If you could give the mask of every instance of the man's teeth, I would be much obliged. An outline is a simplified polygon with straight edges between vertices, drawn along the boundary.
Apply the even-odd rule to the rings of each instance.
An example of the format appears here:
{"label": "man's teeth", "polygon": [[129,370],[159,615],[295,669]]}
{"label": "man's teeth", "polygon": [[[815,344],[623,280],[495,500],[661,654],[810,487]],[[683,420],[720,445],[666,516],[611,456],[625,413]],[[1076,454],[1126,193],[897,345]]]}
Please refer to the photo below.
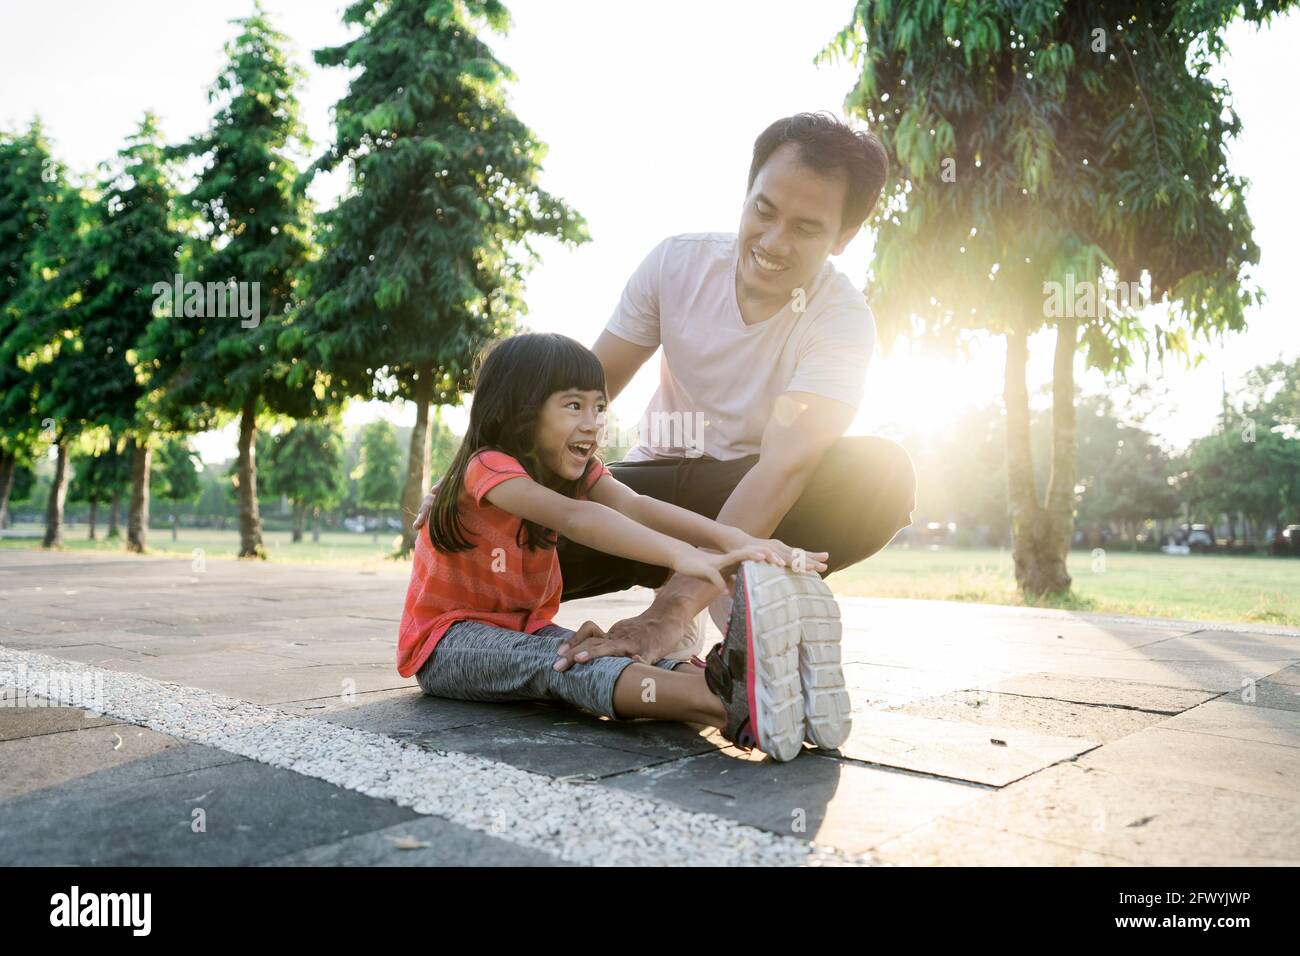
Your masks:
{"label": "man's teeth", "polygon": [[785,267],[763,256],[755,250],[753,250],[753,257],[755,261],[760,267],[766,271],[782,271]]}

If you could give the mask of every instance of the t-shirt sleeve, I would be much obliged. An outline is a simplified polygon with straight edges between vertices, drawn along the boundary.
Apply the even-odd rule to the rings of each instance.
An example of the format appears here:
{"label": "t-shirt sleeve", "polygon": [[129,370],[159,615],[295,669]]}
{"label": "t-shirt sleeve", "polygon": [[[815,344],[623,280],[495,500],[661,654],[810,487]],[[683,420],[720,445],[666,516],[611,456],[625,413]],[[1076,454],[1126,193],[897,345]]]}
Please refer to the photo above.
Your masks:
{"label": "t-shirt sleeve", "polygon": [[588,465],[578,489],[579,497],[588,498],[593,487],[604,475],[612,474],[598,456],[593,456],[591,461]]}
{"label": "t-shirt sleeve", "polygon": [[518,460],[511,456],[501,452],[491,451],[480,451],[471,457],[466,467],[463,485],[466,492],[476,505],[481,505],[483,496],[491,490],[505,481],[518,477],[530,477]]}
{"label": "t-shirt sleeve", "polygon": [[829,313],[810,331],[810,335],[800,354],[787,391],[811,393],[842,402],[855,408],[860,405],[865,389],[865,376],[874,352],[876,333],[874,320],[869,309],[864,304],[860,307],[845,307]]}
{"label": "t-shirt sleeve", "polygon": [[618,304],[605,329],[620,338],[638,345],[651,347],[660,345],[660,298],[661,276],[664,255],[670,240],[665,238],[644,259],[627,282]]}

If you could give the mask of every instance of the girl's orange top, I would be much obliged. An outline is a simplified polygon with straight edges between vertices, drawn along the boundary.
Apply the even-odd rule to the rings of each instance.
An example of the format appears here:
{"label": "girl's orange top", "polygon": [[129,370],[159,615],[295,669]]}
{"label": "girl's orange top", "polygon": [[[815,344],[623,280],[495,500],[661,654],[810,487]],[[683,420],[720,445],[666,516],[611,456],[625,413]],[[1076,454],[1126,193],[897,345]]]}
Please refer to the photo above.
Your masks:
{"label": "girl's orange top", "polygon": [[[551,623],[560,605],[562,582],[558,554],[555,548],[531,550],[520,544],[523,519],[492,505],[483,496],[502,482],[519,477],[531,479],[516,458],[498,451],[482,450],[468,461],[458,508],[464,530],[475,548],[460,552],[442,552],[433,547],[426,526],[417,537],[411,576],[398,635],[397,670],[404,677],[413,676],[431,655],[444,633],[457,621],[474,620],[530,634]],[[592,456],[575,497],[585,499],[596,482],[609,471],[598,457]]]}

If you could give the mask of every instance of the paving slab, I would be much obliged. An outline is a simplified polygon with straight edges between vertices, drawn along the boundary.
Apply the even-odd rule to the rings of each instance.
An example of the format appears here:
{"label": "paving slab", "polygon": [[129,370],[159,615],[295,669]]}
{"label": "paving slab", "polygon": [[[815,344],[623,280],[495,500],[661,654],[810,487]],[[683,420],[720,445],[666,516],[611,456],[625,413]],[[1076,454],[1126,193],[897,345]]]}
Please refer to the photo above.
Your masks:
{"label": "paving slab", "polygon": [[419,688],[403,688],[355,695],[351,702],[339,696],[277,705],[279,709],[292,713],[320,718],[344,726],[381,733],[399,739],[455,728],[478,725],[528,716],[546,711],[548,704],[527,702],[487,703],[430,697]]}
{"label": "paving slab", "polygon": [[[154,759],[150,757],[0,802],[0,863],[7,865],[244,865],[269,860],[311,846],[414,819],[413,811],[314,779],[245,759],[231,760],[219,750],[211,758],[226,757],[221,764],[178,773],[141,774],[138,768]],[[194,832],[200,818],[206,830]],[[134,774],[120,772],[135,767]]]}
{"label": "paving slab", "polygon": [[1159,726],[1162,730],[1192,732],[1259,742],[1300,749],[1300,715],[1296,707],[1278,708],[1267,702],[1265,693],[1254,703],[1243,703],[1232,694],[1204,704],[1162,722]]}
{"label": "paving slab", "polygon": [[1076,737],[1062,737],[999,725],[977,725],[962,721],[934,719],[902,713],[867,710],[854,715],[851,735],[838,752],[850,759],[991,786],[1003,786],[1053,764],[1074,757],[1099,745],[1099,741]]}
{"label": "paving slab", "polygon": [[1005,866],[1025,867],[1030,866],[1133,866],[1129,861],[1078,847],[964,822],[944,818],[933,821],[881,844],[873,850],[882,862],[903,866],[960,866],[964,867]]}
{"label": "paving slab", "polygon": [[554,855],[517,845],[436,817],[421,817],[416,819],[323,845],[300,850],[261,864],[265,866],[374,866],[417,867],[474,866],[501,867],[508,866],[549,867],[563,865]]}
{"label": "paving slab", "polygon": [[1003,727],[1057,737],[1078,738],[1101,743],[1112,741],[1162,721],[1163,715],[1138,710],[982,691],[962,691],[892,707],[891,711],[921,717],[962,721],[991,728]]}
{"label": "paving slab", "polygon": [[784,765],[752,754],[747,757],[733,750],[689,758],[615,777],[601,784],[669,801],[689,809],[718,814],[774,832],[835,846],[848,852],[866,852],[891,837],[911,829],[947,811],[985,795],[983,788],[894,771],[851,764],[806,752]]}
{"label": "paving slab", "polygon": [[1085,850],[1144,866],[1204,866],[1300,865],[1300,818],[1293,800],[1150,775],[1139,770],[1121,774],[1065,762],[944,815],[958,821]]}
{"label": "paving slab", "polygon": [[1261,681],[1245,685],[1239,692],[1230,692],[1223,695],[1218,699],[1228,703],[1234,703],[1249,707],[1257,706],[1300,713],[1300,685],[1292,685],[1276,682],[1271,677]]}
{"label": "paving slab", "polygon": [[620,749],[611,743],[603,744],[547,731],[548,723],[538,724],[535,717],[522,717],[410,735],[404,740],[423,749],[473,754],[530,772],[555,777],[577,777],[596,779],[663,762],[668,758],[653,755],[641,750]]}
{"label": "paving slab", "polygon": [[13,740],[69,731],[79,731],[120,724],[118,720],[102,715],[93,714],[81,708],[48,705],[48,701],[36,696],[25,698],[28,706],[18,706],[17,695],[13,688],[0,685],[0,700],[14,700],[14,706],[0,706],[0,741]]}
{"label": "paving slab", "polygon": [[1083,766],[1123,775],[1157,776],[1219,790],[1258,794],[1291,801],[1291,816],[1300,820],[1300,748],[1236,736],[1227,736],[1201,731],[1166,729],[1162,724],[1109,744],[1079,758]]}
{"label": "paving slab", "polygon": [[0,775],[0,799],[14,797],[147,757],[159,751],[179,745],[175,739],[147,729],[113,721],[109,726],[88,727],[0,741],[0,766],[5,770]]}
{"label": "paving slab", "polygon": [[1124,680],[1093,678],[1043,672],[1037,672],[1002,678],[993,683],[991,689],[1000,693],[1122,708],[1130,708],[1171,716],[1215,698],[1219,692],[1204,691]]}
{"label": "paving slab", "polygon": [[1291,686],[1300,687],[1300,665],[1291,665],[1274,672],[1269,675],[1269,680],[1275,683]]}

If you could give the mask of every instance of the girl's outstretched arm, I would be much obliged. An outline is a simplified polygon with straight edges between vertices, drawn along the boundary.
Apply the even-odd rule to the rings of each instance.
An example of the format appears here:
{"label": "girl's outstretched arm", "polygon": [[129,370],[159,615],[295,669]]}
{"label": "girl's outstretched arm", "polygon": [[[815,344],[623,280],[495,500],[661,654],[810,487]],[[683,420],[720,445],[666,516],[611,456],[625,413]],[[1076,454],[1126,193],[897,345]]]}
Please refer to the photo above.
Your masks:
{"label": "girl's outstretched arm", "polygon": [[754,548],[771,552],[774,563],[786,565],[803,562],[796,570],[824,571],[827,552],[800,552],[802,559],[796,556],[795,550],[777,539],[756,539],[741,529],[720,523],[688,510],[636,492],[607,473],[599,479],[590,492],[591,499],[607,506],[648,528],[700,547],[726,552],[742,548]]}
{"label": "girl's outstretched arm", "polygon": [[571,499],[523,476],[504,480],[483,496],[493,505],[517,516],[554,530],[564,537],[603,552],[663,567],[711,583],[720,592],[727,590],[721,572],[745,560],[768,560],[768,552],[754,547],[730,549],[720,555],[702,551],[682,541],[653,530],[598,502]]}

